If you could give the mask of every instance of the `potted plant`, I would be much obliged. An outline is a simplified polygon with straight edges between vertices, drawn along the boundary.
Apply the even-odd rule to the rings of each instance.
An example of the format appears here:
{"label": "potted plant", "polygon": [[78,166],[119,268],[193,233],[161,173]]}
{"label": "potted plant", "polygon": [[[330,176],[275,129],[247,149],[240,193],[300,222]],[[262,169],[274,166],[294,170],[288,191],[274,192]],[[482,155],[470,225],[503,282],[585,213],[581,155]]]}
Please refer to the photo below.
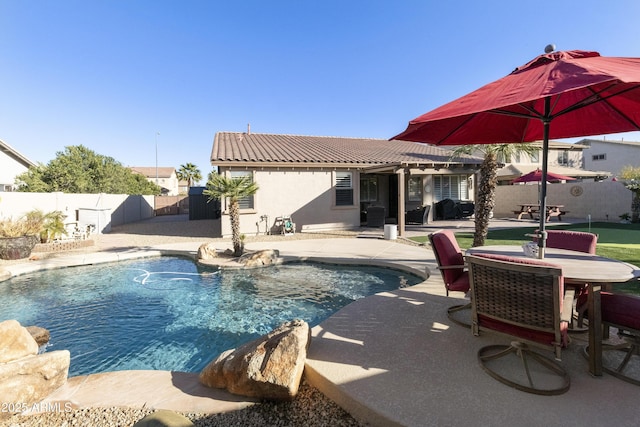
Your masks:
{"label": "potted plant", "polygon": [[39,234],[41,243],[47,243],[52,241],[57,238],[59,238],[63,235],[67,235],[67,231],[65,227],[64,220],[67,217],[60,211],[53,211],[45,214],[44,212],[38,209],[34,209],[26,214],[25,217],[28,221],[34,224],[41,224]]}

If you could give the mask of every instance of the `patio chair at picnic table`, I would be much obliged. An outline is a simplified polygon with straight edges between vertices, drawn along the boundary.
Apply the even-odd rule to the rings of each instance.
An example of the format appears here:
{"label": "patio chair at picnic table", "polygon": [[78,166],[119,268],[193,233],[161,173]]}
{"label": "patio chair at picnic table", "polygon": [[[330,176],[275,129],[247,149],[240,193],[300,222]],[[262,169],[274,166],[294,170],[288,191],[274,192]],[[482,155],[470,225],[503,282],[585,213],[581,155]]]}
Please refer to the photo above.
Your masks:
{"label": "patio chair at picnic table", "polygon": [[[448,297],[450,291],[462,292],[467,294],[470,289],[468,272],[465,265],[463,255],[453,232],[449,230],[439,230],[428,235],[429,240],[445,285],[446,293]],[[471,309],[471,303],[450,306],[447,311],[448,317],[454,322],[470,328],[470,325],[454,317],[453,313],[465,309]]]}
{"label": "patio chair at picnic table", "polygon": [[[513,339],[509,345],[486,345],[478,351],[477,356],[482,368],[495,379],[509,386],[525,392],[543,395],[557,395],[566,392],[570,386],[570,380],[566,371],[558,362],[561,357],[561,348],[568,344],[567,325],[573,300],[573,292],[564,292],[562,269],[558,266],[539,260],[477,253],[466,257],[470,278],[472,309],[472,333],[477,336],[482,332],[489,331]],[[554,350],[556,361],[532,350],[529,345]],[[520,375],[512,365],[519,361],[504,357],[515,354],[522,365]],[[534,373],[540,374],[534,379]]]}

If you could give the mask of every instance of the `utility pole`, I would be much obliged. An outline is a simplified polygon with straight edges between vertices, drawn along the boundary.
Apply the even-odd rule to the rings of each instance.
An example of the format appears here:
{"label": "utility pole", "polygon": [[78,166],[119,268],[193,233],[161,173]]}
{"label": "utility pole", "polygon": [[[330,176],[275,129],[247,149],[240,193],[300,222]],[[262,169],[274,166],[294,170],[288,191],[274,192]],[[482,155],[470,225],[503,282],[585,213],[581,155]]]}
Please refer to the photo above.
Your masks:
{"label": "utility pole", "polygon": [[161,134],[158,132],[156,132],[155,139],[155,163],[156,173],[156,177],[155,182],[157,186],[158,184],[158,141],[157,143],[158,136]]}

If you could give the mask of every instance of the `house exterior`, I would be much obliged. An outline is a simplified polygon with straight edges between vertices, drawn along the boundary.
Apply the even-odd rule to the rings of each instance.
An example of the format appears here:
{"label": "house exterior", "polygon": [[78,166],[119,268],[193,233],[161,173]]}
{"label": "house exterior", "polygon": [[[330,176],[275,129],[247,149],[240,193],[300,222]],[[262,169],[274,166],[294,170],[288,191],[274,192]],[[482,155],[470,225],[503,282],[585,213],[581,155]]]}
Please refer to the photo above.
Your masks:
{"label": "house exterior", "polygon": [[155,183],[161,187],[162,195],[171,196],[176,196],[182,194],[187,194],[187,182],[181,182],[177,177],[175,168],[171,167],[129,167],[134,173],[138,173],[146,177],[148,181]]}
{"label": "house exterior", "polygon": [[614,177],[619,176],[621,170],[626,166],[640,167],[640,142],[587,139],[584,139],[578,142],[585,146],[584,155],[584,165],[586,169],[597,169],[609,171]]}
{"label": "house exterior", "polygon": [[15,177],[27,171],[29,167],[36,166],[36,164],[28,159],[17,151],[4,141],[0,140],[0,192],[14,191],[15,187]]}
{"label": "house exterior", "polygon": [[[384,223],[397,223],[400,236],[404,234],[405,212],[423,206],[431,206],[442,199],[473,200],[474,174],[482,162],[481,158],[470,156],[452,158],[450,150],[419,143],[376,139],[227,132],[219,132],[215,135],[211,156],[211,164],[228,177],[250,176],[259,186],[258,192],[253,196],[240,201],[241,215],[241,233],[249,235],[269,233],[279,233],[283,218],[290,217],[295,226],[295,231],[321,231],[357,228],[371,220],[371,213],[382,211]],[[227,204],[222,200],[221,236],[231,235]],[[433,217],[434,209],[430,209],[429,218]]]}
{"label": "house exterior", "polygon": [[[611,175],[606,169],[598,168],[593,169],[585,165],[584,158],[584,150],[589,149],[588,145],[577,143],[568,143],[556,141],[549,141],[548,170],[554,173],[574,178],[578,180],[588,179],[595,180],[603,180]],[[542,142],[533,142],[532,145],[539,147],[538,151],[532,155],[528,155],[524,153],[516,155],[509,159],[497,159],[505,165],[497,172],[498,185],[510,185],[512,180],[533,171],[538,168],[542,168]]]}

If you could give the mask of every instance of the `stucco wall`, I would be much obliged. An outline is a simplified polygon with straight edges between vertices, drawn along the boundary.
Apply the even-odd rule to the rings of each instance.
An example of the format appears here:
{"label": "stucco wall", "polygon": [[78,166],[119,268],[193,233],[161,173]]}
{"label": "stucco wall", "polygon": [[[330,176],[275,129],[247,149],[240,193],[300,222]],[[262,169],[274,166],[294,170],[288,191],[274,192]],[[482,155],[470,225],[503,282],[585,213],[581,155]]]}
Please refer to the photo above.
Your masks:
{"label": "stucco wall", "polygon": [[[39,209],[46,213],[58,210],[67,215],[66,222],[78,221],[88,223],[95,223],[94,219],[100,219],[100,231],[108,232],[111,226],[119,225],[152,217],[153,213],[154,196],[139,196],[104,194],[66,194],[61,192],[49,193],[37,193],[8,192],[0,194],[0,218],[17,218],[34,209]],[[106,215],[106,221],[102,220]]]}
{"label": "stucco wall", "polygon": [[[291,216],[293,221],[296,225],[296,232],[305,231],[337,229],[353,227],[353,224],[359,224],[359,195],[357,190],[359,179],[358,173],[354,171],[354,206],[338,207],[334,206],[333,174],[332,170],[293,171],[289,170],[265,170],[255,172],[254,178],[260,188],[254,197],[254,211],[241,213],[241,233],[248,235],[265,234],[266,230],[274,233],[278,232],[275,218],[285,215]],[[224,204],[221,221],[222,235],[226,237],[231,236],[231,228],[228,213]]]}
{"label": "stucco wall", "polygon": [[[555,183],[547,185],[547,203],[562,204],[568,212],[566,218],[586,219],[589,214],[592,220],[607,221],[620,221],[619,214],[630,213],[633,194],[620,183],[608,180],[601,182],[586,181],[578,183]],[[521,203],[537,203],[539,187],[536,183],[532,185],[522,185],[500,186],[496,188],[496,205],[494,209],[494,217],[504,217],[511,218],[515,217],[513,210],[518,209]],[[581,189],[572,193],[571,189],[575,187]]]}

